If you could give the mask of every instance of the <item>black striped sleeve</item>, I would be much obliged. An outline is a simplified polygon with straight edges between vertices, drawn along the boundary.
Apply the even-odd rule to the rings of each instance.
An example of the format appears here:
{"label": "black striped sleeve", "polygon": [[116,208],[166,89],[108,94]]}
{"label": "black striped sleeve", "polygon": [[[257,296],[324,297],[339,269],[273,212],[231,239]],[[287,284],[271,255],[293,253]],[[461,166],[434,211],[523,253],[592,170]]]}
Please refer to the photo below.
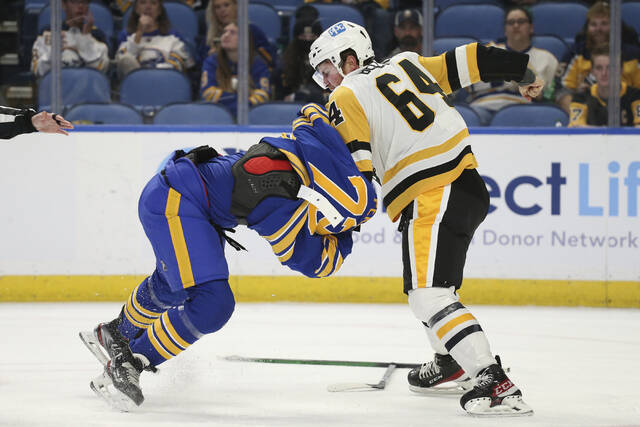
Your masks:
{"label": "black striped sleeve", "polygon": [[478,44],[477,51],[477,62],[481,80],[485,82],[500,81],[508,81],[513,80],[517,82],[523,79],[529,60],[529,55],[494,47],[486,47]]}

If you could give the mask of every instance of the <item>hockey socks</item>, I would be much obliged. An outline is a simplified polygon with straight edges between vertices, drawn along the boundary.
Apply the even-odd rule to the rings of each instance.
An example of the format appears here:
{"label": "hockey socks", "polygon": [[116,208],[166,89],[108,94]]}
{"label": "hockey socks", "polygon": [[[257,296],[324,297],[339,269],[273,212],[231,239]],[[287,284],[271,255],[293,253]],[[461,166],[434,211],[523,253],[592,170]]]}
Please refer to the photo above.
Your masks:
{"label": "hockey socks", "polygon": [[132,352],[141,354],[147,357],[152,366],[158,365],[179,354],[204,335],[218,330],[224,326],[233,312],[235,305],[233,294],[226,280],[218,280],[209,282],[189,288],[187,292],[188,296],[182,305],[172,307],[165,311],[151,323],[141,335],[131,340],[129,344]]}

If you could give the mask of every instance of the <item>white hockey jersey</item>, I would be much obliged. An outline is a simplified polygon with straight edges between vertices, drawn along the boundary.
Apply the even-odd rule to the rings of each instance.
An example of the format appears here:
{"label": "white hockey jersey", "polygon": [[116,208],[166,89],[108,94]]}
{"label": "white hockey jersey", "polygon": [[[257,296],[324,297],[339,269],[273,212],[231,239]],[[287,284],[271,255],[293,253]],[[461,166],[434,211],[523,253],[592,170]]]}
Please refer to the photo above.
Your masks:
{"label": "white hockey jersey", "polygon": [[174,34],[163,35],[157,31],[142,35],[139,43],[135,43],[135,33],[127,36],[125,40],[120,43],[115,59],[118,61],[125,55],[132,55],[142,67],[147,68],[174,68],[180,71],[184,71],[194,65],[194,61],[185,44],[181,39]]}
{"label": "white hockey jersey", "polygon": [[[91,33],[83,34],[79,28],[73,27],[62,32],[62,55],[61,59],[63,67],[90,67],[106,73],[109,63],[108,48],[106,44],[96,39]],[[31,70],[36,76],[41,77],[49,71],[51,67],[51,31],[44,31],[36,40],[33,45],[32,54]]]}
{"label": "white hockey jersey", "polygon": [[435,57],[423,57],[411,52],[403,52],[381,63],[373,63],[350,73],[332,93],[328,104],[329,120],[342,136],[359,168],[365,175],[374,171],[382,185],[383,202],[391,219],[395,221],[406,206],[419,195],[433,188],[451,183],[466,169],[476,167],[477,163],[467,139],[469,133],[463,118],[448,102],[445,95],[479,81],[510,80],[521,81],[527,66],[529,55],[481,46],[473,42]]}

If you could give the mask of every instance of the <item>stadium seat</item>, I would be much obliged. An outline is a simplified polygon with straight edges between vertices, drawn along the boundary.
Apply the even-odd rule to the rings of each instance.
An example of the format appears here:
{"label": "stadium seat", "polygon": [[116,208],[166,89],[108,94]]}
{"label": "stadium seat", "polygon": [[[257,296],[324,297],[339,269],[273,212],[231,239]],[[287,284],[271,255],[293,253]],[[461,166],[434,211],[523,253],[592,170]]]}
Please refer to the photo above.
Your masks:
{"label": "stadium seat", "polygon": [[461,114],[466,123],[468,127],[472,127],[481,126],[480,119],[476,112],[470,107],[465,105],[456,104],[454,106],[457,111]]}
{"label": "stadium seat", "polygon": [[300,109],[304,104],[300,103],[283,102],[279,102],[269,102],[255,106],[249,112],[249,124],[256,125],[290,125],[296,117]]}
{"label": "stadium seat", "polygon": [[489,126],[498,127],[547,127],[566,126],[568,123],[568,116],[566,112],[557,106],[548,104],[524,104],[518,105],[508,106],[498,111],[492,119]]}
{"label": "stadium seat", "polygon": [[143,124],[143,119],[140,113],[130,106],[124,104],[114,103],[107,103],[101,104],[89,103],[74,105],[65,111],[64,116],[67,120],[75,124],[115,124],[138,125]]}
{"label": "stadium seat", "polygon": [[484,42],[496,40],[504,35],[504,11],[501,7],[491,4],[463,4],[451,6],[440,12],[435,19],[435,37],[472,37]]}
{"label": "stadium seat", "polygon": [[221,105],[209,103],[177,103],[164,106],[158,111],[154,117],[153,124],[172,125],[177,125],[181,124],[190,125],[220,125],[235,124],[234,119],[228,109]]}
{"label": "stadium seat", "polygon": [[631,1],[627,2],[623,2],[621,6],[621,18],[627,25],[631,26],[635,29],[638,34],[640,34],[640,1]]}
{"label": "stadium seat", "polygon": [[435,0],[434,5],[435,5],[436,13],[443,10],[450,6],[463,3],[466,4],[491,4],[501,6],[503,5],[499,1],[485,0],[462,0],[464,1],[458,0]]}
{"label": "stadium seat", "polygon": [[563,60],[564,56],[570,51],[569,47],[564,40],[556,36],[550,35],[543,35],[541,36],[534,36],[532,39],[532,45],[535,47],[545,49],[551,52],[559,61]]}
{"label": "stadium seat", "polygon": [[30,13],[35,13],[43,8],[49,4],[49,0],[24,0],[24,8],[25,12]]}
{"label": "stadium seat", "polygon": [[459,46],[479,41],[477,39],[469,37],[442,37],[434,40],[433,45],[433,49],[434,55],[439,55],[447,51],[454,49]]}
{"label": "stadium seat", "polygon": [[[109,9],[100,3],[90,3],[89,8],[94,17],[94,25],[101,30],[102,30],[107,38],[109,45],[111,45],[111,41],[114,33],[114,24],[112,15]],[[37,32],[38,34],[42,33],[43,29],[50,26],[51,12],[49,5],[48,4],[39,12],[38,19]],[[65,18],[65,13],[62,11],[62,22]]]}
{"label": "stadium seat", "polygon": [[275,44],[281,35],[281,21],[277,11],[271,5],[263,3],[250,3],[248,6],[249,21],[259,27],[266,35],[270,43]]}
{"label": "stadium seat", "polygon": [[534,20],[535,33],[541,35],[554,35],[561,38],[570,45],[573,44],[575,36],[582,28],[586,21],[587,6],[579,3],[571,2],[547,2],[532,5],[531,10]]}
{"label": "stadium seat", "polygon": [[[340,21],[346,20],[365,27],[365,23],[364,18],[358,9],[348,5],[329,3],[330,4],[318,3],[309,4],[318,10],[318,19],[320,22],[323,30]],[[295,21],[290,26],[289,37],[292,38]]]}
{"label": "stadium seat", "polygon": [[129,74],[122,80],[120,90],[120,101],[124,103],[132,105],[140,109],[147,107],[157,108],[175,102],[191,102],[191,84],[189,80],[185,75],[178,71],[170,69],[137,69]]}
{"label": "stadium seat", "polygon": [[250,4],[253,3],[261,3],[268,2],[275,9],[279,12],[282,12],[283,14],[290,15],[294,12],[296,8],[304,4],[304,0],[250,0]]}
{"label": "stadium seat", "polygon": [[[108,78],[100,72],[91,68],[62,68],[61,75],[62,86],[61,90],[63,107],[81,103],[107,103],[111,101],[110,92],[110,84]],[[49,72],[43,76],[39,83],[38,90],[38,104],[40,109],[50,109],[51,101],[51,73]]]}

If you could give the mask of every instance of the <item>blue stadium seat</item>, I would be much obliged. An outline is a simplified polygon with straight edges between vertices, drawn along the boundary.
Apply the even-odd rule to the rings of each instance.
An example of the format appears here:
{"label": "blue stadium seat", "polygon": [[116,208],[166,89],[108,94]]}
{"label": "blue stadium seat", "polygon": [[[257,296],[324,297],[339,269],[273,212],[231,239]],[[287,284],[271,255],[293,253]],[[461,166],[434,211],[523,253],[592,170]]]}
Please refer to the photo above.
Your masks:
{"label": "blue stadium seat", "polygon": [[[94,25],[98,28],[103,31],[110,45],[114,32],[114,24],[112,15],[109,9],[100,3],[90,3],[89,8],[94,17]],[[39,13],[38,18],[37,33],[40,34],[44,28],[50,26],[51,12],[49,5],[47,4]],[[65,13],[62,11],[62,22],[65,18]]]}
{"label": "blue stadium seat", "polygon": [[130,106],[124,104],[114,103],[102,103],[100,104],[92,103],[74,105],[65,111],[64,116],[67,120],[75,124],[115,124],[138,125],[143,124],[143,119],[140,113]]}
{"label": "blue stadium seat", "polygon": [[[275,9],[279,12],[282,12],[283,14],[290,15],[294,12],[296,8],[304,4],[304,0],[269,0],[268,3]],[[250,0],[250,4],[253,3],[262,3],[268,0]]]}
{"label": "blue stadium seat", "polygon": [[166,106],[160,109],[154,116],[154,124],[173,125],[185,124],[186,125],[220,125],[235,124],[234,119],[228,109],[221,105],[208,103],[174,103]]}
{"label": "blue stadium seat", "polygon": [[277,40],[281,35],[281,20],[275,8],[268,4],[262,3],[250,3],[248,6],[249,21],[259,27],[265,34],[269,40],[270,43],[275,44]]}
{"label": "blue stadium seat", "polygon": [[[189,44],[193,44],[195,47],[195,39],[198,33],[198,18],[193,9],[185,4],[180,2],[164,1],[163,4],[167,13],[170,23],[170,29],[177,32],[188,41]],[[123,14],[122,27],[126,30],[131,12],[131,7]]]}
{"label": "blue stadium seat", "polygon": [[120,90],[120,101],[124,103],[132,105],[138,108],[150,107],[157,108],[171,103],[180,102],[192,102],[190,81],[185,75],[178,71],[170,69],[137,69],[129,74],[122,80]]}
{"label": "blue stadium seat", "polygon": [[290,125],[296,118],[298,112],[303,105],[302,103],[280,102],[274,101],[276,102],[269,102],[255,106],[249,112],[249,124],[256,125]]}
{"label": "blue stadium seat", "polygon": [[35,13],[43,8],[49,4],[49,0],[25,0],[24,3],[24,8],[25,12],[30,13]]}
{"label": "blue stadium seat", "polygon": [[435,0],[434,5],[437,12],[441,11],[450,6],[463,3],[466,4],[491,4],[501,6],[503,5],[497,0],[439,0]]}
{"label": "blue stadium seat", "polygon": [[455,104],[454,106],[457,111],[461,114],[466,123],[468,127],[472,127],[481,126],[480,119],[476,112],[472,108],[468,106],[459,104]]}
{"label": "blue stadium seat", "polygon": [[454,49],[459,46],[479,41],[477,39],[470,37],[443,37],[439,38],[436,38],[433,43],[433,49],[434,55],[439,55],[447,51]]}
{"label": "blue stadium seat", "polygon": [[640,34],[640,1],[630,1],[628,2],[623,2],[621,6],[621,18],[626,24],[631,26],[635,29],[638,34]]}
{"label": "blue stadium seat", "polygon": [[549,2],[545,3],[534,4],[531,9],[534,20],[535,33],[539,35],[554,35],[561,38],[570,45],[574,42],[575,35],[580,32],[586,21],[587,6],[579,3],[571,2]]}
{"label": "blue stadium seat", "polygon": [[563,59],[566,54],[570,51],[569,47],[564,40],[556,36],[550,35],[542,35],[540,36],[534,36],[532,39],[532,45],[535,47],[545,49],[549,51],[560,61]]}
{"label": "blue stadium seat", "polygon": [[[323,30],[340,21],[344,20],[349,21],[364,27],[365,23],[364,18],[357,8],[347,5],[331,3],[327,4],[321,3],[311,3],[309,4],[318,10],[318,19],[320,22]],[[292,22],[289,29],[289,37],[292,38],[295,22]]]}
{"label": "blue stadium seat", "polygon": [[[62,107],[80,103],[107,103],[111,101],[110,92],[110,83],[106,76],[97,70],[89,68],[62,68],[61,73],[62,89]],[[46,73],[39,82],[38,91],[38,104],[40,109],[50,109],[51,101],[51,73]]]}
{"label": "blue stadium seat", "polygon": [[448,7],[439,13],[435,19],[435,37],[472,37],[484,42],[496,40],[504,35],[504,11],[501,7],[491,4],[462,4]]}
{"label": "blue stadium seat", "polygon": [[568,114],[558,106],[547,104],[524,104],[518,105],[508,106],[498,111],[492,119],[489,126],[500,127],[547,127],[566,126],[568,123]]}

